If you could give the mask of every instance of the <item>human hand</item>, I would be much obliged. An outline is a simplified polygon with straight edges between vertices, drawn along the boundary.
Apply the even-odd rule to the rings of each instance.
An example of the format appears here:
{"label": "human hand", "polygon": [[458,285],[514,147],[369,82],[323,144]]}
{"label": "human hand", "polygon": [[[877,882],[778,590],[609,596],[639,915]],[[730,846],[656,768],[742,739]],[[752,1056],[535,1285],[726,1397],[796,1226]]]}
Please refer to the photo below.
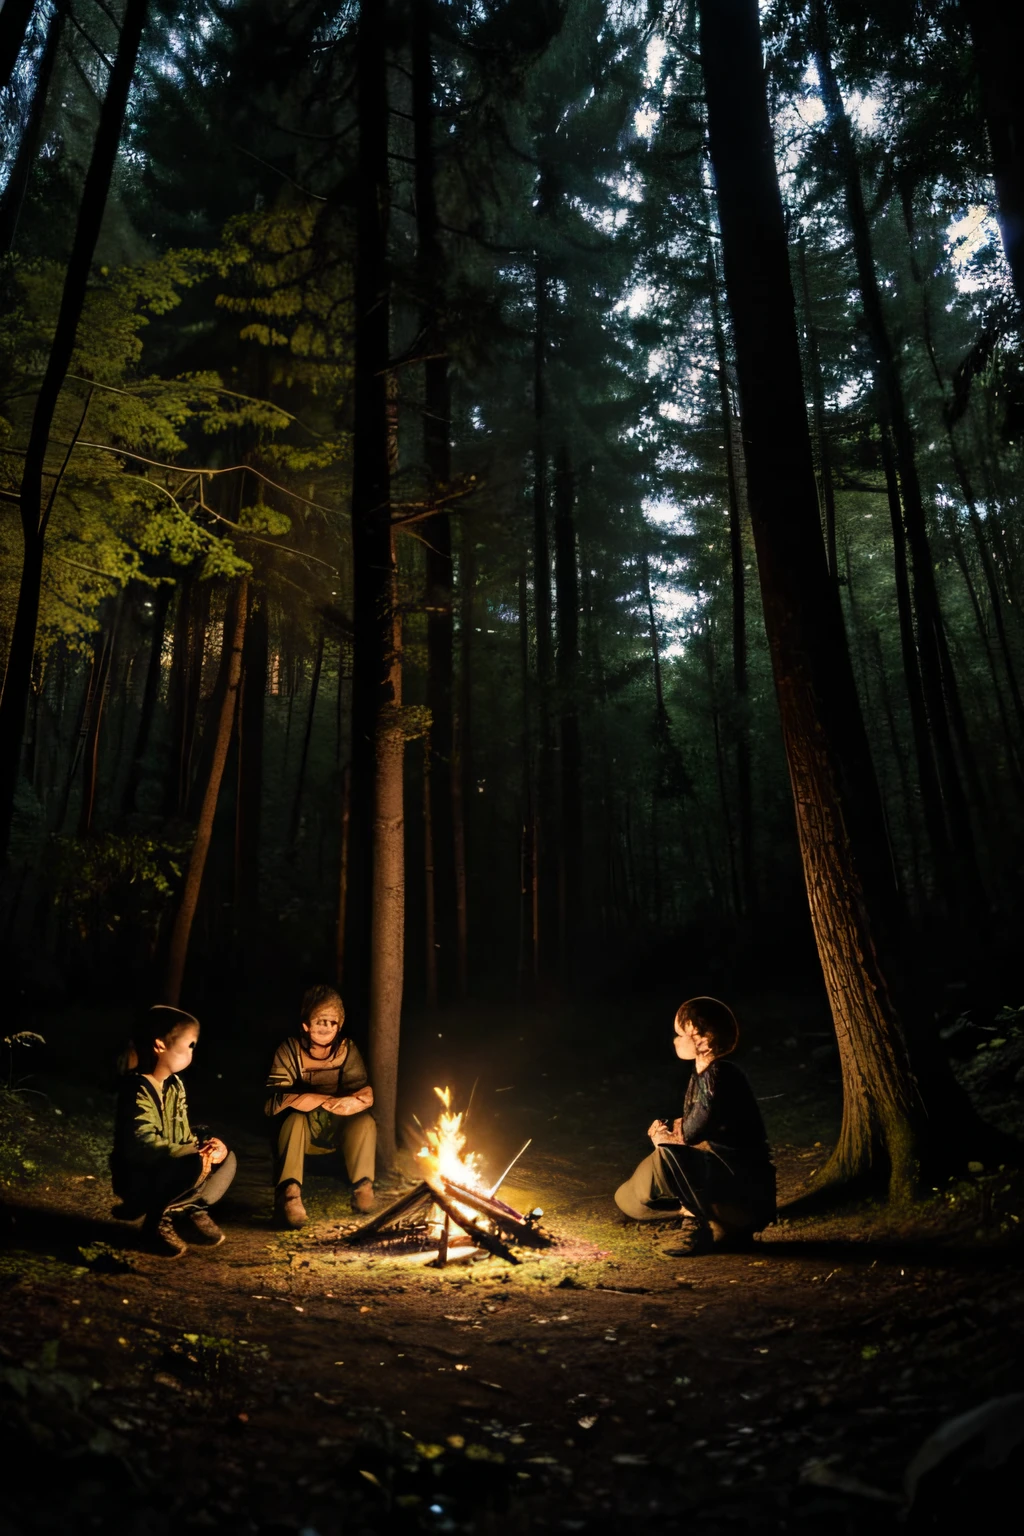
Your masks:
{"label": "human hand", "polygon": [[657,1144],[656,1137],[664,1133],[667,1129],[667,1123],[662,1119],[656,1119],[650,1126],[647,1133],[650,1139]]}
{"label": "human hand", "polygon": [[208,1150],[211,1154],[211,1161],[213,1165],[217,1165],[224,1161],[228,1154],[228,1148],[219,1138],[211,1137],[198,1149],[202,1153]]}
{"label": "human hand", "polygon": [[352,1111],[352,1101],[350,1096],[332,1096],[324,1099],[321,1107],[334,1115],[349,1115]]}
{"label": "human hand", "polygon": [[214,1149],[210,1142],[207,1142],[198,1147],[197,1151],[201,1159],[202,1167],[201,1177],[205,1180],[209,1176],[214,1159]]}

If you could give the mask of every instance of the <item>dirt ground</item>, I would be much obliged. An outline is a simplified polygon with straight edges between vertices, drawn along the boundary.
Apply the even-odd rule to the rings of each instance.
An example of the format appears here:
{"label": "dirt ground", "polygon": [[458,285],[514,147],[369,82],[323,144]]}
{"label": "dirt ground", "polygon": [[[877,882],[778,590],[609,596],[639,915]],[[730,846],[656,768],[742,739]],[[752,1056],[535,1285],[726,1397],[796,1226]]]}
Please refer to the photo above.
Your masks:
{"label": "dirt ground", "polygon": [[[469,1050],[424,1027],[410,1050],[411,1098],[424,1120],[434,1114],[429,1084],[457,1072],[456,1100],[474,1092],[469,1136],[497,1171],[529,1135],[533,1140],[502,1192],[520,1210],[539,1205],[562,1246],[512,1267],[492,1258],[450,1264],[443,1272],[416,1262],[368,1257],[341,1241],[353,1224],[346,1185],[326,1170],[306,1181],[311,1222],[297,1235],[272,1230],[267,1150],[257,1114],[216,1115],[228,1059],[210,1047],[205,1077],[197,1064],[192,1119],[208,1120],[239,1152],[240,1176],[218,1213],[228,1241],[169,1263],[141,1252],[136,1228],[113,1221],[105,1170],[110,1094],[73,1092],[66,1075],[40,1076],[48,1097],[1,1094],[0,1398],[6,1451],[0,1535],[99,1530],[151,1536],[193,1527],[242,1536],[336,1536],[379,1531],[613,1533],[643,1522],[664,1531],[904,1531],[903,1474],[916,1449],[945,1419],[1022,1387],[1021,1177],[980,1166],[900,1220],[868,1204],[823,1219],[781,1220],[748,1253],[666,1261],[657,1254],[654,1231],[618,1224],[610,1192],[645,1152],[644,1129],[672,1092],[669,1049],[641,1032],[633,1052],[560,1055],[550,1048],[550,1020],[515,1014]],[[801,1192],[834,1132],[838,1107],[833,1060],[818,1019],[786,1023],[782,1011],[748,1034],[742,1061],[762,1102],[779,1169],[781,1201]],[[997,1481],[966,1454],[929,1505],[919,1497],[909,1526],[923,1530],[968,1497],[977,1513]]]}

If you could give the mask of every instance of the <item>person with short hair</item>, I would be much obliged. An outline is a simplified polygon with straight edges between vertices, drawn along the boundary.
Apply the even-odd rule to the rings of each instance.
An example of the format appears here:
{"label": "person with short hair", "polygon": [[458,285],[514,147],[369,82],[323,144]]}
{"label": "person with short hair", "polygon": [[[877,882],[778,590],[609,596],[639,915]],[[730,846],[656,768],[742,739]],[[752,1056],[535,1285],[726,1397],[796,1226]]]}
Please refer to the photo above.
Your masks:
{"label": "person with short hair", "polygon": [[122,1203],[113,1214],[127,1221],[144,1215],[143,1234],[149,1250],[167,1258],[181,1257],[189,1243],[216,1247],[225,1238],[208,1211],[224,1195],[236,1173],[236,1157],[218,1137],[198,1138],[190,1124],[181,1074],[191,1063],[200,1032],[199,1020],[182,1009],[163,1004],[150,1007],[125,1054],[116,1110],[114,1147],[110,1159],[112,1187]]}
{"label": "person with short hair", "polygon": [[615,1193],[616,1204],[626,1216],[638,1221],[663,1221],[679,1215],[684,1221],[683,1233],[660,1250],[668,1258],[707,1253],[713,1248],[748,1248],[755,1234],[774,1221],[776,1213],[776,1177],[761,1113],[745,1073],[727,1058],[736,1048],[740,1032],[733,1011],[717,999],[699,996],[681,1004],[674,1019],[674,1049],[686,1072],[682,1113],[672,1121],[656,1120],[647,1130],[655,1149]]}
{"label": "person with short hair", "polygon": [[322,983],[307,990],[303,998],[299,1031],[280,1042],[267,1078],[266,1114],[272,1118],[276,1225],[287,1228],[301,1227],[307,1218],[302,1196],[305,1157],[337,1151],[343,1156],[351,1185],[353,1210],[366,1214],[374,1208],[376,1125],[370,1112],[374,1096],[359,1049],[343,1032],[345,1009],[337,989]]}

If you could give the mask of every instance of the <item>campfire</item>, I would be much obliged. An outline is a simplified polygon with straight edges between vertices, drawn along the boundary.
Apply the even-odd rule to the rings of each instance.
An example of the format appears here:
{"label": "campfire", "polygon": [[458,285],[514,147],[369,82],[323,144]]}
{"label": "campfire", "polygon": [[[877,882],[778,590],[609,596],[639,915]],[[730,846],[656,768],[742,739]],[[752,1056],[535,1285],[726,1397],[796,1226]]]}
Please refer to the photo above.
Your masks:
{"label": "campfire", "polygon": [[537,1249],[550,1247],[554,1239],[538,1225],[543,1214],[538,1208],[524,1215],[496,1197],[498,1189],[529,1144],[528,1140],[492,1187],[487,1185],[478,1152],[466,1151],[465,1111],[453,1111],[451,1089],[434,1088],[442,1107],[436,1124],[425,1131],[425,1142],[417,1156],[423,1176],[416,1186],[346,1239],[356,1245],[376,1241],[386,1246],[393,1243],[437,1250],[433,1263],[442,1268],[448,1261],[450,1248],[457,1245],[468,1250],[480,1249],[511,1264],[519,1263],[510,1243]]}

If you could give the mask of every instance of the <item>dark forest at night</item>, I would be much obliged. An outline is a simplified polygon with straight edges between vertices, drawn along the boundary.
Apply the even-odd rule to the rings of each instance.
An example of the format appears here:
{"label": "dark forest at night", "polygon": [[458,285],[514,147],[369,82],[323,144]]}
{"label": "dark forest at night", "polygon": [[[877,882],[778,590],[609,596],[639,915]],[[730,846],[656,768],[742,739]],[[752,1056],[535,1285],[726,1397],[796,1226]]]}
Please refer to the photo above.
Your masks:
{"label": "dark forest at night", "polygon": [[0,1536],[577,1532],[924,1532],[997,1517],[1024,1437],[1020,1231],[1024,1208],[1024,159],[1024,13],[982,0],[0,0],[0,1424]]}

